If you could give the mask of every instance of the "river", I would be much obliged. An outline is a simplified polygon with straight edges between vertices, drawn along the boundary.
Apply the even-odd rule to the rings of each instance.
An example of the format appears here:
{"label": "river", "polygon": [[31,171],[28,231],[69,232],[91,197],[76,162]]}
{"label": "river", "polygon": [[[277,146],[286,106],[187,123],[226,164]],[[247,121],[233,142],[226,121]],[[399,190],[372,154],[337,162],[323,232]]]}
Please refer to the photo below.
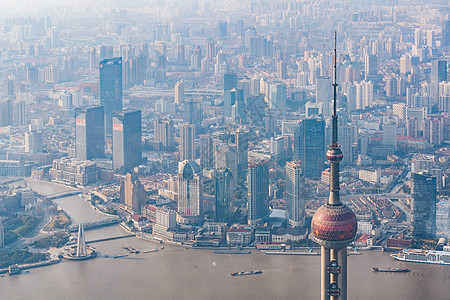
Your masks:
{"label": "river", "polygon": [[[254,250],[248,255],[215,254],[210,250],[187,249],[182,247],[167,246],[159,252],[134,254],[123,258],[105,258],[104,255],[126,254],[122,246],[130,245],[142,251],[153,249],[161,245],[132,237],[93,244],[99,252],[98,258],[87,261],[66,261],[56,265],[33,269],[23,275],[0,278],[0,299],[246,299],[319,299],[320,280],[319,275],[320,257],[296,256],[270,256]],[[450,266],[431,265],[399,262],[392,259],[388,254],[377,251],[369,251],[357,256],[349,256],[349,299],[405,299],[449,300]],[[104,217],[97,212],[83,199],[77,195],[54,200],[76,221],[93,220]],[[87,240],[127,234],[119,226],[115,225],[85,232]],[[28,185],[39,192],[49,194],[61,191],[64,187],[47,183],[35,184],[29,181]],[[385,267],[409,267],[411,273],[375,273],[371,271],[372,266]],[[251,276],[231,277],[230,272],[254,270],[263,269],[263,274]]]}

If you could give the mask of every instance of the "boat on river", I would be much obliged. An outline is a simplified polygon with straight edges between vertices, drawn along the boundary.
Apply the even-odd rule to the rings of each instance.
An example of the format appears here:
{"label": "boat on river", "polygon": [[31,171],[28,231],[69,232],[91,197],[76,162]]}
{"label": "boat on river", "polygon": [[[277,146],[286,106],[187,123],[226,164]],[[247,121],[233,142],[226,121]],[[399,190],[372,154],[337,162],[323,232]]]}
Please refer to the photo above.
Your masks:
{"label": "boat on river", "polygon": [[261,270],[255,270],[255,271],[239,272],[232,273],[229,275],[233,276],[237,276],[250,275],[262,274],[264,272]]}
{"label": "boat on river", "polygon": [[450,265],[450,249],[446,248],[445,247],[445,251],[424,250],[420,249],[406,249],[397,254],[391,254],[391,258],[392,257],[397,260],[409,262],[426,263],[431,264]]}
{"label": "boat on river", "polygon": [[221,250],[215,250],[214,253],[217,254],[248,254],[252,253],[250,251],[246,251],[237,249],[223,249]]}
{"label": "boat on river", "polygon": [[374,267],[371,269],[375,272],[383,272],[396,273],[400,273],[409,272],[411,271],[407,268],[382,268]]}

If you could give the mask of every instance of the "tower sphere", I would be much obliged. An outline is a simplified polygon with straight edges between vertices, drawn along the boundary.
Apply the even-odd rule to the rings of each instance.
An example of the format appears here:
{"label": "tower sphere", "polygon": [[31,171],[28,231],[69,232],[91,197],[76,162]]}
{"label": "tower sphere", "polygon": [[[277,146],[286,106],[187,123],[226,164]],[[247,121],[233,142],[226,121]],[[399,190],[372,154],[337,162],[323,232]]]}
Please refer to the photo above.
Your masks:
{"label": "tower sphere", "polygon": [[313,217],[311,227],[314,240],[322,246],[333,248],[339,248],[345,246],[354,240],[357,230],[357,220],[355,215],[351,209],[345,205],[342,204],[338,205],[333,205],[325,204],[317,210]]}
{"label": "tower sphere", "polygon": [[328,160],[328,161],[333,162],[339,162],[342,160],[343,156],[343,154],[340,148],[336,147],[331,147],[327,152],[326,156]]}

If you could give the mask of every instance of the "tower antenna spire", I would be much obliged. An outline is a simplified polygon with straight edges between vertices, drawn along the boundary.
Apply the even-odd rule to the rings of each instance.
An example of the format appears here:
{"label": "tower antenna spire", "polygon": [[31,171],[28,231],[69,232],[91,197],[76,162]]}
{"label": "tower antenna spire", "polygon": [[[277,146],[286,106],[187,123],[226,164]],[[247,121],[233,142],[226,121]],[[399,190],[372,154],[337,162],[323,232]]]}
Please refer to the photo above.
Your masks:
{"label": "tower antenna spire", "polygon": [[343,154],[337,142],[338,138],[337,93],[337,74],[336,70],[337,64],[337,35],[335,31],[335,41],[334,54],[335,58],[334,67],[334,83],[332,84],[334,88],[334,108],[332,118],[332,142],[328,149],[326,157],[330,163],[330,193],[328,202],[320,207],[313,216],[311,228],[314,240],[321,245],[321,300],[347,300],[347,245],[353,241],[356,235],[357,229],[357,222],[356,217],[352,210],[343,203],[340,202],[339,183],[339,177],[340,163],[343,158]]}
{"label": "tower antenna spire", "polygon": [[338,134],[337,109],[337,85],[338,87],[337,80],[337,33],[335,30],[334,39],[334,83],[332,84],[334,89],[333,105],[332,126],[332,145],[333,147],[337,147]]}

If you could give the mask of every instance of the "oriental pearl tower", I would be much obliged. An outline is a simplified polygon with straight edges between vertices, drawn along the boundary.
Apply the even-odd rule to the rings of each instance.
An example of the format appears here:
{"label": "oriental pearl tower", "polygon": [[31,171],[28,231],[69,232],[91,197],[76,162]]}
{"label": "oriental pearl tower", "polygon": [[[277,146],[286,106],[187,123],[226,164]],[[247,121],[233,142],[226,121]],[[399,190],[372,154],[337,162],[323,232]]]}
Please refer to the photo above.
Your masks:
{"label": "oriental pearl tower", "polygon": [[355,215],[351,209],[344,204],[340,202],[339,191],[339,164],[343,157],[343,154],[338,143],[338,117],[336,113],[336,91],[337,87],[336,78],[336,31],[335,34],[335,43],[334,54],[335,58],[334,69],[334,98],[333,102],[334,108],[332,118],[332,142],[326,155],[331,167],[330,192],[328,202],[320,207],[313,216],[311,228],[314,241],[321,245],[321,300],[347,300],[347,245],[354,241],[357,230],[357,221]]}

